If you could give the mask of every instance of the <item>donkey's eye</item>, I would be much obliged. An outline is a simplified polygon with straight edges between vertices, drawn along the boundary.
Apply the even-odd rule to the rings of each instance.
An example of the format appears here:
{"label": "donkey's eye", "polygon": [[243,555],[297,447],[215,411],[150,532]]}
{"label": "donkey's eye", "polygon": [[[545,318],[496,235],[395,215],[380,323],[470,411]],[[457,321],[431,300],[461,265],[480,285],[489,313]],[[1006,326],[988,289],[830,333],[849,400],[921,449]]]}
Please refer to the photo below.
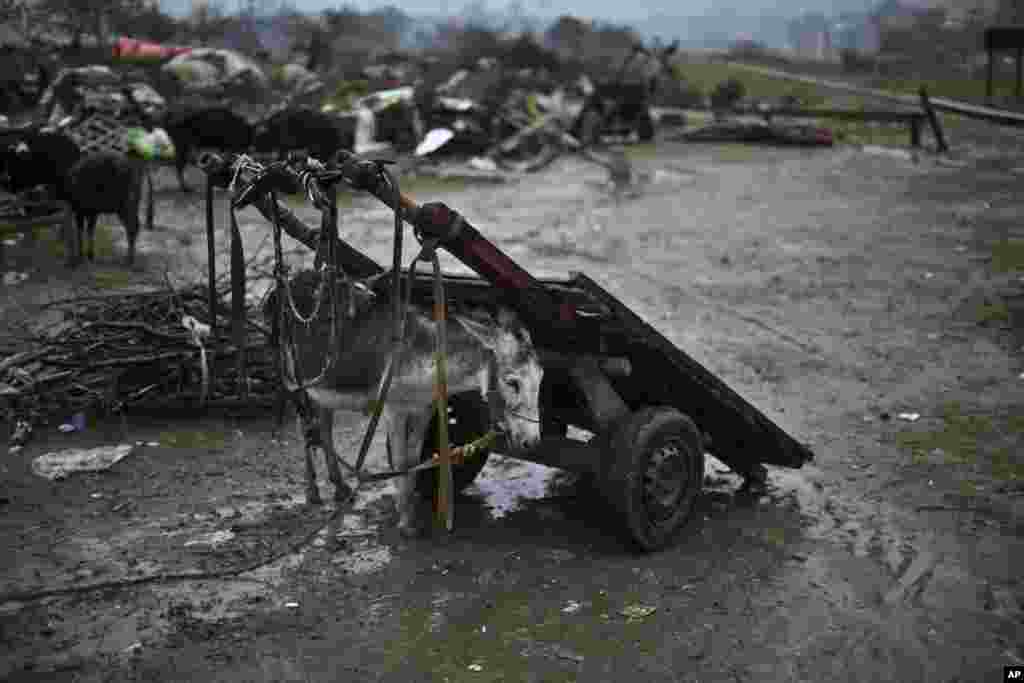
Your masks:
{"label": "donkey's eye", "polygon": [[505,381],[506,386],[512,391],[518,395],[521,391],[521,383],[519,379],[513,378],[507,378]]}

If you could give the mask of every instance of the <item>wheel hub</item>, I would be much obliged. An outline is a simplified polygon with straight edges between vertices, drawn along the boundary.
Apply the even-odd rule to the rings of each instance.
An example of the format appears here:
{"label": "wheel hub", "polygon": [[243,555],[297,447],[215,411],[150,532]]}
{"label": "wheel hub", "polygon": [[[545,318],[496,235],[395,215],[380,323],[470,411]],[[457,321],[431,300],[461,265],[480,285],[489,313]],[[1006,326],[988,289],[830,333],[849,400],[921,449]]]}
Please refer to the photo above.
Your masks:
{"label": "wheel hub", "polygon": [[679,501],[685,492],[689,476],[686,459],[683,451],[677,444],[669,442],[656,449],[651,455],[643,479],[643,491],[644,499],[652,520],[661,521],[670,517],[678,507]]}

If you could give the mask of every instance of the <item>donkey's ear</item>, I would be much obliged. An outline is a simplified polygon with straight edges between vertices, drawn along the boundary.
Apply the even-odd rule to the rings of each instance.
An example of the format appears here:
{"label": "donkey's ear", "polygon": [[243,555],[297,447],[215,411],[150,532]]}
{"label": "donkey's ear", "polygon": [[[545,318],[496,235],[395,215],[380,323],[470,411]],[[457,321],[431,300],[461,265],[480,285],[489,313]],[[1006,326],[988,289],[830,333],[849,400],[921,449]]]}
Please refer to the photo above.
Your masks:
{"label": "donkey's ear", "polygon": [[476,320],[462,315],[454,315],[453,318],[473,337],[486,347],[492,349],[496,346],[497,340],[496,330],[493,322]]}

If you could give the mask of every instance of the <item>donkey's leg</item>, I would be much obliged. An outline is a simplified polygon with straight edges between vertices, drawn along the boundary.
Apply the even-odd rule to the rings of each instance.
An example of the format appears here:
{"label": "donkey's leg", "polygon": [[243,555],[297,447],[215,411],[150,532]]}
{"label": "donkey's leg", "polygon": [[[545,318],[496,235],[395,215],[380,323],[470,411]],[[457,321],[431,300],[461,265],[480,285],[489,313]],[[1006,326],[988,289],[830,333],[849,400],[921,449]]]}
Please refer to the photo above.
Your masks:
{"label": "donkey's leg", "polygon": [[339,464],[333,436],[335,410],[327,408],[321,408],[319,412],[321,439],[326,465],[330,480],[334,487],[334,498],[336,502],[345,502],[351,497],[353,490],[344,480]]}
{"label": "donkey's leg", "polygon": [[[395,467],[399,469],[408,469],[418,464],[426,431],[429,425],[430,415],[428,411],[400,413],[394,421],[395,429],[391,432],[392,440],[392,450],[395,461]],[[397,479],[399,520],[399,530],[406,536],[414,535],[419,531],[421,524],[418,513],[421,502],[416,485],[417,474],[413,473]],[[400,435],[398,439],[394,438],[396,434]]]}
{"label": "donkey's leg", "polygon": [[323,503],[318,489],[312,449],[307,446],[306,430],[307,426],[301,416],[296,417],[297,432],[303,445],[306,477],[306,503],[309,505],[319,505]]}

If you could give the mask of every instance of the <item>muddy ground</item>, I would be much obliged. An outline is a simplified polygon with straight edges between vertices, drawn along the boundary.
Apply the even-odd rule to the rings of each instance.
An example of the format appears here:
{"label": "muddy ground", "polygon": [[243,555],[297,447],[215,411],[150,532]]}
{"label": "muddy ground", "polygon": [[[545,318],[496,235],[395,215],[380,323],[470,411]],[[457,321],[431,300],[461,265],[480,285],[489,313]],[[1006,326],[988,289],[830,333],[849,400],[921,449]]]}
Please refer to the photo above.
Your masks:
{"label": "muddy ground", "polygon": [[[411,183],[416,197],[445,199],[534,273],[557,275],[576,270],[589,274],[816,453],[816,461],[800,470],[771,469],[766,495],[742,496],[738,478],[711,458],[699,516],[673,548],[651,556],[634,553],[596,492],[562,472],[494,456],[477,482],[457,501],[454,533],[407,541],[397,535],[389,484],[362,488],[351,510],[302,506],[302,459],[292,428],[277,434],[272,417],[256,421],[132,419],[68,435],[50,427],[20,454],[1,459],[0,676],[19,681],[624,681],[988,681],[1024,658],[1022,511],[1024,484],[1024,255],[1024,157],[1019,136],[983,127],[964,127],[951,161],[847,148],[804,150],[666,143],[633,151],[641,175],[632,195],[611,197],[603,168],[567,158],[548,171],[499,186]],[[100,264],[72,275],[45,264],[46,243],[8,251],[9,267],[35,272],[27,282],[1,289],[5,316],[30,315],[33,303],[90,286],[124,286],[169,274],[178,281],[202,276],[205,254],[199,197],[182,197],[169,174],[162,178],[156,230],[141,237],[142,270],[127,274],[116,264],[123,245],[119,227]],[[105,472],[51,482],[30,473],[32,458],[61,447],[139,442],[135,452]],[[390,226],[385,212],[358,196],[343,211],[342,235],[384,264],[390,256]],[[267,253],[266,226],[254,212],[241,216],[249,254]],[[337,425],[343,455],[354,452],[364,421],[355,418]],[[40,598],[37,592],[135,579],[136,584]],[[247,569],[221,579],[145,579],[162,574]]]}

